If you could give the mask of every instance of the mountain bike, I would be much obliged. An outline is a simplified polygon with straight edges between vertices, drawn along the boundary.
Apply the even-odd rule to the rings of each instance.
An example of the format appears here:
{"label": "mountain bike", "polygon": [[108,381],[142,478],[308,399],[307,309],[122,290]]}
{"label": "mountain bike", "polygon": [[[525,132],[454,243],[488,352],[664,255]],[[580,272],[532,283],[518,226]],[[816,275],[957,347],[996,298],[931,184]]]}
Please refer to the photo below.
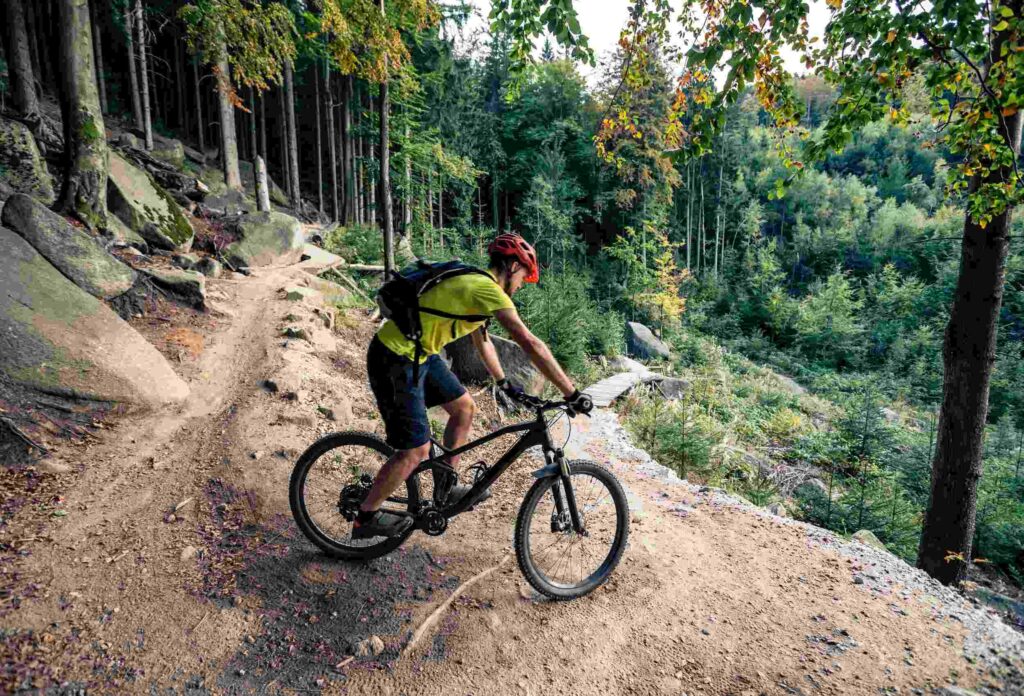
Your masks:
{"label": "mountain bike", "polygon": [[[515,524],[514,545],[519,567],[533,589],[555,600],[570,600],[584,596],[606,582],[621,559],[628,537],[629,514],[626,496],[615,475],[595,462],[569,459],[551,441],[550,426],[569,409],[567,402],[545,401],[528,396],[523,400],[535,417],[504,427],[451,451],[431,439],[431,456],[420,464],[405,482],[404,496],[401,488],[386,501],[383,510],[414,519],[413,527],[401,536],[352,540],[352,524],[377,472],[394,452],[378,435],[359,432],[343,432],[326,435],[308,448],[297,461],[290,479],[289,496],[292,513],[301,531],[328,556],[348,560],[369,560],[396,550],[416,529],[433,536],[444,534],[450,519],[472,509],[487,489],[528,449],[540,446],[546,464],[532,473],[535,480],[523,499]],[[480,462],[472,467],[474,483],[467,494],[451,505],[421,494],[421,476],[437,470],[450,476],[458,474],[443,460],[449,456],[464,454],[498,438],[515,433],[523,433],[493,465]]]}

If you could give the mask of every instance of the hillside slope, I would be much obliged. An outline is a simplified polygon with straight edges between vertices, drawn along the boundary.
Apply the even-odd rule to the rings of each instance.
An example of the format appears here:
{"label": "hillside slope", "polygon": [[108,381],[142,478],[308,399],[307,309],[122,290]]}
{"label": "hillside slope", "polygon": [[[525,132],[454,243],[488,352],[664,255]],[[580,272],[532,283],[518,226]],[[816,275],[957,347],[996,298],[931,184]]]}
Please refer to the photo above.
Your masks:
{"label": "hillside slope", "polygon": [[[448,693],[823,694],[934,693],[951,682],[985,693],[1019,693],[1024,640],[998,620],[890,556],[680,481],[629,443],[612,413],[574,421],[571,451],[611,467],[628,488],[633,514],[630,548],[608,586],[581,601],[554,605],[532,594],[510,556],[512,524],[533,467],[524,461],[499,482],[494,499],[453,523],[440,539],[417,534],[397,553],[367,565],[328,561],[300,536],[288,513],[287,480],[296,455],[319,435],[337,429],[381,429],[365,381],[363,355],[373,327],[359,309],[341,313],[334,328],[317,294],[290,301],[282,288],[310,283],[310,276],[295,266],[268,268],[208,283],[219,314],[182,313],[138,327],[173,359],[192,390],[182,406],[105,425],[84,443],[65,445],[35,469],[3,471],[3,587],[0,689],[146,693]],[[479,433],[499,418],[487,393],[480,393]],[[382,653],[350,660],[349,654],[374,635],[382,639]],[[464,581],[494,567],[447,606],[443,605]],[[414,649],[402,650],[428,617],[434,617]],[[308,340],[282,338],[285,326],[305,328]]]}

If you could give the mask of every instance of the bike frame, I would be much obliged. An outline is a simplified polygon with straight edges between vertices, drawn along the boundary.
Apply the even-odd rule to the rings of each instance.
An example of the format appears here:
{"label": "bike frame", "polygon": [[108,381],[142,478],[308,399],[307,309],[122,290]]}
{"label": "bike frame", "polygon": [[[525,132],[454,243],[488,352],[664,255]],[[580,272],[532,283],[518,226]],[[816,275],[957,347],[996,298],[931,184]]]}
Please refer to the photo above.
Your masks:
{"label": "bike frame", "polygon": [[[537,477],[558,476],[560,480],[556,485],[554,495],[557,513],[562,514],[568,512],[575,531],[582,535],[585,531],[576,506],[576,502],[563,452],[552,445],[545,415],[546,408],[537,408],[535,419],[503,427],[485,436],[454,449],[449,450],[434,440],[430,440],[442,453],[423,461],[413,472],[413,476],[437,469],[452,472],[452,468],[442,458],[464,454],[500,437],[519,432],[524,433],[494,464],[488,467],[484,476],[474,483],[470,491],[456,504],[443,506],[437,510],[447,519],[463,513],[474,505],[482,493],[488,488],[528,449],[537,446],[542,448],[547,466],[533,473]],[[415,517],[425,506],[419,498],[417,485],[413,489],[414,499],[408,501]]]}

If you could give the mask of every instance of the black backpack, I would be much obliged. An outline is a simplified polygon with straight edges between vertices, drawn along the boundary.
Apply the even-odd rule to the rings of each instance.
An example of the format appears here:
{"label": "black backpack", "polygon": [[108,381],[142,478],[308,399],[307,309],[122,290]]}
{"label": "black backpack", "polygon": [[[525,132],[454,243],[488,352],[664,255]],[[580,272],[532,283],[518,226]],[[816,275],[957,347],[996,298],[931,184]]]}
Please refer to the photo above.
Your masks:
{"label": "black backpack", "polygon": [[476,273],[491,278],[490,274],[456,259],[448,262],[432,263],[421,260],[399,272],[392,271],[392,275],[377,292],[376,301],[383,317],[393,321],[401,333],[415,344],[414,371],[414,381],[418,382],[420,356],[422,357],[422,332],[420,312],[452,319],[452,335],[454,339],[457,320],[470,321],[487,321],[490,315],[459,315],[432,308],[419,306],[419,298],[445,280],[470,273]]}

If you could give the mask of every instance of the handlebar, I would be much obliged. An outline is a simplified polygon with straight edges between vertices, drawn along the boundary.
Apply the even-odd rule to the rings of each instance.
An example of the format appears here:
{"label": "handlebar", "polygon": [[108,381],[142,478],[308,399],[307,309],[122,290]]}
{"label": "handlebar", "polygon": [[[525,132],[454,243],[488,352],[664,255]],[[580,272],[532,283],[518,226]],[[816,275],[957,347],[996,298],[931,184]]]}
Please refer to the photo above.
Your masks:
{"label": "handlebar", "polygon": [[[552,401],[542,399],[536,396],[524,393],[522,396],[510,397],[514,400],[523,405],[532,408],[540,413],[558,409],[563,409],[572,417],[581,413],[575,410],[567,400]],[[589,410],[583,415],[589,415]],[[591,401],[591,409],[594,408]]]}

